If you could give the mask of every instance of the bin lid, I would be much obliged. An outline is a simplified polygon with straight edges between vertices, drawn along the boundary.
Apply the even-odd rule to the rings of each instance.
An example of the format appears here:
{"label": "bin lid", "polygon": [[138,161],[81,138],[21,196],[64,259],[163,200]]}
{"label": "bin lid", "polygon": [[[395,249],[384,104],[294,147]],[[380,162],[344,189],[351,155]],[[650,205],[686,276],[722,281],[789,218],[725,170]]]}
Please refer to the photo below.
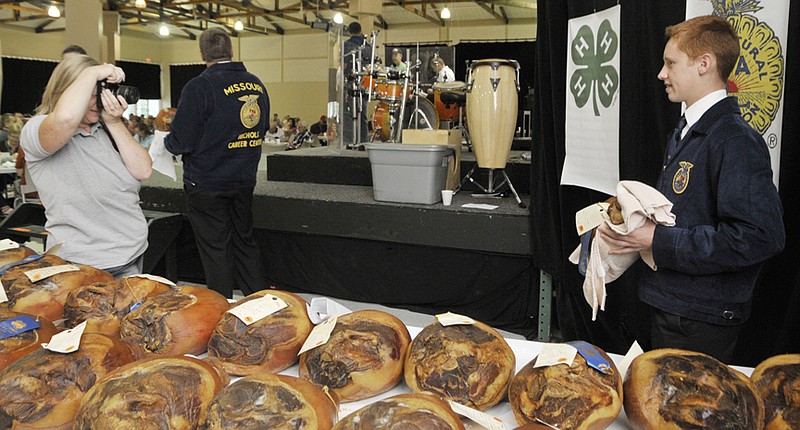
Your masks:
{"label": "bin lid", "polygon": [[403,151],[420,152],[438,152],[451,151],[455,149],[455,145],[447,145],[433,144],[429,145],[419,144],[409,144],[387,143],[365,143],[364,145],[367,150]]}

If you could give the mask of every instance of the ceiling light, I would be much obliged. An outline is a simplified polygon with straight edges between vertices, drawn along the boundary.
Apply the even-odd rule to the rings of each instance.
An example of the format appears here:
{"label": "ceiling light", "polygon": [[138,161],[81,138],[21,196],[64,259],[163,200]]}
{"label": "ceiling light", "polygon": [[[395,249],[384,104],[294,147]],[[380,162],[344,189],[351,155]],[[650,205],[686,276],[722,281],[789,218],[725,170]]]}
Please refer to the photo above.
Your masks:
{"label": "ceiling light", "polygon": [[343,16],[340,12],[338,12],[334,15],[333,20],[336,24],[343,24],[344,21]]}
{"label": "ceiling light", "polygon": [[48,15],[51,17],[55,18],[59,18],[61,15],[60,10],[55,5],[51,5],[48,9]]}
{"label": "ceiling light", "polygon": [[237,20],[234,25],[234,29],[237,31],[242,31],[244,28],[244,26],[241,20]]}
{"label": "ceiling light", "polygon": [[164,24],[161,24],[160,28],[159,29],[159,34],[162,36],[168,36],[170,35],[170,31],[168,27]]}
{"label": "ceiling light", "polygon": [[449,9],[446,7],[444,7],[441,11],[441,18],[444,19],[449,19],[451,18],[451,14]]}
{"label": "ceiling light", "polygon": [[135,0],[134,7],[140,9],[145,9],[147,6],[146,1],[144,0]]}

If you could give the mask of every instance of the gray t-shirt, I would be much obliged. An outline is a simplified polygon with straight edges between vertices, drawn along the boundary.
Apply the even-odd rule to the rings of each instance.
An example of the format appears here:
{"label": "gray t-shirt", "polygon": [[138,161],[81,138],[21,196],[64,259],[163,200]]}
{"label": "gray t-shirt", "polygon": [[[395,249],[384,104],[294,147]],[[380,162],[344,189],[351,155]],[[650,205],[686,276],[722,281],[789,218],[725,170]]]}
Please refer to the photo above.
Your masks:
{"label": "gray t-shirt", "polygon": [[141,255],[147,247],[148,227],[139,204],[140,182],[128,172],[119,154],[113,147],[107,134],[100,130],[99,124],[92,125],[91,133],[78,129],[68,143],[55,153],[46,152],[40,144],[38,134],[40,125],[46,116],[40,115],[31,118],[22,130],[20,143],[24,150],[28,169],[46,211],[48,236],[47,247],[59,242],[65,242],[59,255],[66,260],[103,269],[124,265]]}

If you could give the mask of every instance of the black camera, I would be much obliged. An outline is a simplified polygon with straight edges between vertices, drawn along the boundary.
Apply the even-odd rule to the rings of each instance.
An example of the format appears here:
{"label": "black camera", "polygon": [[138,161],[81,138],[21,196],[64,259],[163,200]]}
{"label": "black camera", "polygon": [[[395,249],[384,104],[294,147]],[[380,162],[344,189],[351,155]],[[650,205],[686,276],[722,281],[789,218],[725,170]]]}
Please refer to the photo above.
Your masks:
{"label": "black camera", "polygon": [[101,109],[103,108],[101,94],[104,89],[109,89],[114,96],[122,95],[127,104],[131,105],[137,103],[140,97],[138,89],[136,87],[111,83],[109,83],[105,80],[97,82],[97,106]]}

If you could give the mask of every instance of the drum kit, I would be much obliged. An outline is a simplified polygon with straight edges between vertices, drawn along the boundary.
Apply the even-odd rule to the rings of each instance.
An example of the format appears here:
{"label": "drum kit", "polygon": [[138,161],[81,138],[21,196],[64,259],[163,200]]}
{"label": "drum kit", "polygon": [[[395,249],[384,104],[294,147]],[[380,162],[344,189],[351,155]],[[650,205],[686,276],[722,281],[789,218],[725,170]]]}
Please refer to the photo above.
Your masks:
{"label": "drum kit", "polygon": [[[455,192],[459,191],[468,180],[483,192],[472,196],[499,197],[505,194],[500,191],[506,184],[520,207],[525,207],[505,170],[512,144],[517,120],[520,65],[517,61],[510,59],[483,59],[473,61],[469,64],[467,82],[448,82],[432,84],[433,104],[420,89],[419,74],[420,61],[407,67],[407,72],[384,71],[374,66],[357,73],[360,91],[368,96],[368,115],[372,128],[370,141],[401,142],[402,129],[438,129],[442,127],[460,129],[470,149],[474,151],[477,163],[460,182]],[[488,185],[484,186],[471,177],[479,168],[488,170]],[[417,78],[412,81],[411,74],[415,70]],[[409,58],[408,51],[404,58]]]}

